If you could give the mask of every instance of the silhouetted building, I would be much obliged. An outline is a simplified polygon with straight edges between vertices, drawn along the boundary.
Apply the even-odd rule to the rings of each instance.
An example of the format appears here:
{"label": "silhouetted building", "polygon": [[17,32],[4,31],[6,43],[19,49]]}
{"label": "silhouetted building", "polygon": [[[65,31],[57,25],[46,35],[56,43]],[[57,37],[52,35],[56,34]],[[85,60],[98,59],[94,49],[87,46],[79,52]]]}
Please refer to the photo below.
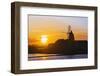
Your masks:
{"label": "silhouetted building", "polygon": [[68,40],[75,40],[74,34],[73,33],[71,29],[71,26],[68,26],[68,33],[67,31]]}

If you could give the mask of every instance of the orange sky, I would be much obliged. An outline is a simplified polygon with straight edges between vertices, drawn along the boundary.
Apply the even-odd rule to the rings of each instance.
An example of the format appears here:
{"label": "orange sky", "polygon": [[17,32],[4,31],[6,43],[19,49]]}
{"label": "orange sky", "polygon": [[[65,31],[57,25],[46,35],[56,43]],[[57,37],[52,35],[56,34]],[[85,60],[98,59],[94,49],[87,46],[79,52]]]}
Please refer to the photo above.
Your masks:
{"label": "orange sky", "polygon": [[[29,15],[28,17],[29,21],[28,19],[29,23],[28,21],[29,25],[28,23],[29,27],[29,30],[28,28],[29,32],[28,34],[29,36],[29,45],[36,44],[41,44],[41,37],[42,35],[46,35],[48,39],[48,44],[50,43],[54,43],[56,40],[61,39],[67,39],[67,33],[66,35],[67,29],[68,31],[68,26],[71,25],[71,28],[74,34],[75,38],[75,40],[87,40],[87,33],[88,29],[87,31],[88,22],[88,18],[86,17],[71,17],[65,16],[67,17],[61,16],[50,16],[34,15]],[[65,33],[63,33],[64,31]]]}

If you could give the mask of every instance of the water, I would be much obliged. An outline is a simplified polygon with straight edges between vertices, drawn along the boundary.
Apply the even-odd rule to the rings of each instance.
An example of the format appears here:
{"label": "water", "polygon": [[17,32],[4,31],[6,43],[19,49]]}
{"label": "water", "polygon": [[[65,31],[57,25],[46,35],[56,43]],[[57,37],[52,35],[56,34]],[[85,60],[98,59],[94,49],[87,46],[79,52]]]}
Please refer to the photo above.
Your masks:
{"label": "water", "polygon": [[49,60],[62,59],[75,59],[88,58],[88,55],[86,54],[82,54],[72,55],[68,55],[54,54],[41,54],[38,53],[34,54],[28,54],[28,59],[29,61],[36,60]]}

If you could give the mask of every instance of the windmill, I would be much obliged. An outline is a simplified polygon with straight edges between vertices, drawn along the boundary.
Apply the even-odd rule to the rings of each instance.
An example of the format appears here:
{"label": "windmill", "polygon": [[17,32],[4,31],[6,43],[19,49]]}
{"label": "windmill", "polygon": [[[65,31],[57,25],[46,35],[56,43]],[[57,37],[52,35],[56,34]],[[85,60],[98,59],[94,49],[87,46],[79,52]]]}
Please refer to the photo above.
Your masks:
{"label": "windmill", "polygon": [[71,29],[71,28],[70,24],[68,27],[68,31],[67,32],[63,32],[61,33],[66,33],[67,35],[67,39],[70,40],[75,40],[74,34],[73,33]]}

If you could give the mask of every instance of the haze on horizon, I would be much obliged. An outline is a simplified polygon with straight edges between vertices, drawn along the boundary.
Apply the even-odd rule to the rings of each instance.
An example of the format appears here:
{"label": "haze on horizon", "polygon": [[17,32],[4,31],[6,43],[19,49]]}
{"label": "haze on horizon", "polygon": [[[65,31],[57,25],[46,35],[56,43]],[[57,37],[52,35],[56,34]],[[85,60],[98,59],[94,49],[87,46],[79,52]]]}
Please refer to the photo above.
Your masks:
{"label": "haze on horizon", "polygon": [[28,22],[29,20],[28,25],[28,39],[29,45],[36,44],[43,44],[40,42],[47,42],[47,44],[52,43],[53,43],[59,39],[67,39],[67,33],[69,24],[70,25],[75,37],[75,40],[86,40],[89,38],[87,37],[88,31],[88,18],[86,17],[79,17],[63,16],[53,16],[37,15],[29,15],[28,18]]}

